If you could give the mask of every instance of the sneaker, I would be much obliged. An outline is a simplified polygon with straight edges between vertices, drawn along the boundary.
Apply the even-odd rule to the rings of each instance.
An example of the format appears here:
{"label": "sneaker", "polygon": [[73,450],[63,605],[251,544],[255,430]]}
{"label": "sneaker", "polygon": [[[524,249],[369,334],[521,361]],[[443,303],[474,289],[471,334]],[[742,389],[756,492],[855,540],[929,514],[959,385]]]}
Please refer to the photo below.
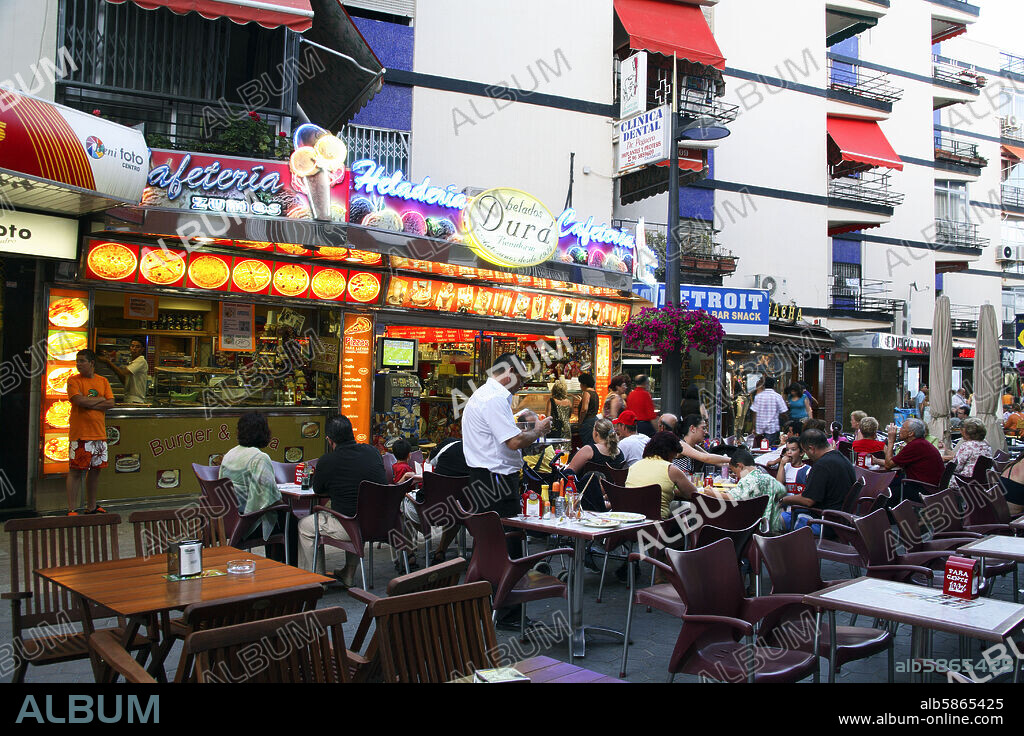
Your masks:
{"label": "sneaker", "polygon": [[88,514],[104,514],[108,512],[101,506],[97,506],[93,510],[85,512]]}

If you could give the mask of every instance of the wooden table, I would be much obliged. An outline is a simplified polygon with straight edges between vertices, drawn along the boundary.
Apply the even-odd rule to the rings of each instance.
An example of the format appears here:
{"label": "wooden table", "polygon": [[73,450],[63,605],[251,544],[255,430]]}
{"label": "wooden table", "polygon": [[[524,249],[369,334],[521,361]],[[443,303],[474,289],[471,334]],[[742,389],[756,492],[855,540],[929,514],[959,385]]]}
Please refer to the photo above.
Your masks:
{"label": "wooden table", "polygon": [[[818,651],[821,611],[828,611],[830,631],[836,631],[836,610],[912,625],[912,658],[919,659],[930,653],[930,632],[940,631],[996,643],[1005,642],[1013,632],[1024,626],[1024,606],[1004,601],[985,598],[966,600],[946,595],[939,589],[864,577],[860,577],[821,590],[805,596],[802,602],[817,609],[814,651]],[[832,645],[829,663],[829,682],[835,682],[835,637],[830,637]],[[1018,678],[1019,668],[1015,662],[1014,683]]]}
{"label": "wooden table", "polygon": [[[515,669],[530,678],[531,683],[570,683],[574,684],[591,683],[622,683],[626,681],[585,669],[575,665],[563,662],[544,656],[540,656],[524,660],[513,665]],[[455,683],[473,683],[473,675],[451,681]]]}
{"label": "wooden table", "polygon": [[[984,572],[985,558],[989,557],[997,559],[1009,560],[1018,563],[1024,562],[1024,538],[1001,535],[989,535],[958,548],[956,553],[969,557],[981,559],[981,572],[983,578]],[[1019,600],[1018,586],[1019,582],[1017,566],[1013,571],[1013,580],[1014,602]]]}
{"label": "wooden table", "polygon": [[594,631],[622,638],[624,633],[603,627],[584,627],[583,622],[583,594],[584,566],[587,544],[626,530],[637,530],[654,526],[658,521],[652,520],[605,529],[595,528],[582,525],[577,522],[564,522],[560,524],[554,519],[527,518],[520,516],[501,519],[504,526],[565,537],[573,539],[574,554],[568,581],[573,645],[573,653],[575,657],[585,657],[586,645],[586,631]]}
{"label": "wooden table", "polygon": [[[156,631],[159,617],[164,635],[162,643],[154,641],[150,648],[153,658],[149,671],[156,677],[165,679],[162,664],[173,642],[168,635],[170,612],[195,603],[219,600],[236,596],[266,593],[312,583],[330,583],[334,580],[231,547],[224,546],[203,548],[203,568],[225,571],[228,560],[243,558],[253,559],[257,565],[254,573],[243,575],[226,574],[221,576],[172,581],[163,577],[167,572],[167,558],[166,554],[35,570],[35,574],[68,590],[78,603],[82,615],[83,629],[88,637],[94,631],[90,603],[101,605],[128,619],[123,645],[130,643],[144,623]],[[96,661],[93,670],[99,675]]]}

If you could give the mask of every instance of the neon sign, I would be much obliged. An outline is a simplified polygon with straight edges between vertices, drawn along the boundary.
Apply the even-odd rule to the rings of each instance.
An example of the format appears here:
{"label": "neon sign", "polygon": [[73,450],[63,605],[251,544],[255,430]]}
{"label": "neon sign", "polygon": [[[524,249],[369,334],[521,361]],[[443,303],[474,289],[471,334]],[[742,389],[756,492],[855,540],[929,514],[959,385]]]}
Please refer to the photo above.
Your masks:
{"label": "neon sign", "polygon": [[443,188],[430,185],[430,177],[426,177],[418,184],[407,181],[401,171],[396,171],[388,175],[384,167],[369,159],[363,159],[352,164],[351,170],[355,178],[354,183],[355,191],[407,200],[459,210],[465,209],[469,198],[453,185]]}
{"label": "neon sign", "polygon": [[182,157],[177,169],[173,171],[168,163],[155,166],[151,170],[148,177],[148,185],[166,189],[168,199],[175,200],[182,192],[183,188],[207,191],[251,190],[255,192],[275,193],[281,189],[282,181],[278,172],[265,173],[264,165],[255,165],[248,169],[221,168],[221,162],[216,160],[206,166],[190,167],[192,155],[186,152]]}
{"label": "neon sign", "polygon": [[570,236],[575,237],[581,246],[585,247],[589,246],[591,242],[607,244],[614,246],[632,249],[635,245],[635,239],[633,235],[611,227],[606,224],[594,225],[594,217],[590,217],[584,222],[580,222],[575,219],[576,211],[572,208],[568,208],[560,215],[557,222],[559,239]]}

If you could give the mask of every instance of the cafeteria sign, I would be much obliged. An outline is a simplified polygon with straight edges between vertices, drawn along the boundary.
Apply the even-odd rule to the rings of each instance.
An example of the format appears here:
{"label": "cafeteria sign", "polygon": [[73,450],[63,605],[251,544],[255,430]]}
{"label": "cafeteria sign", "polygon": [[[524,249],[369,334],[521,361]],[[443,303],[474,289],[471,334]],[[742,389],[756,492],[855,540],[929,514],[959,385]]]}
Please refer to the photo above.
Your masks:
{"label": "cafeteria sign", "polygon": [[506,267],[525,267],[538,265],[553,258],[557,248],[556,219],[542,202],[526,192],[510,188],[495,188],[486,191],[473,199],[463,212],[462,219],[471,250],[487,262]]}

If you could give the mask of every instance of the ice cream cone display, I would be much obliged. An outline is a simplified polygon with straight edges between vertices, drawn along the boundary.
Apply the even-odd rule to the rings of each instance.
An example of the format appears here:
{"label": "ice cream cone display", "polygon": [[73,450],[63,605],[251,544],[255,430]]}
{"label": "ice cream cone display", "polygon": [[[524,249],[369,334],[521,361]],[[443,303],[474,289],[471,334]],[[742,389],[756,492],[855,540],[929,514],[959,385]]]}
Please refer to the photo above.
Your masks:
{"label": "ice cream cone display", "polygon": [[[331,188],[340,174],[344,174],[347,149],[343,141],[318,126],[307,124],[297,128],[294,134],[295,149],[290,158],[290,167],[293,175],[308,198],[310,212],[313,219],[329,221],[332,217]],[[344,215],[344,207],[341,207],[342,220]]]}

